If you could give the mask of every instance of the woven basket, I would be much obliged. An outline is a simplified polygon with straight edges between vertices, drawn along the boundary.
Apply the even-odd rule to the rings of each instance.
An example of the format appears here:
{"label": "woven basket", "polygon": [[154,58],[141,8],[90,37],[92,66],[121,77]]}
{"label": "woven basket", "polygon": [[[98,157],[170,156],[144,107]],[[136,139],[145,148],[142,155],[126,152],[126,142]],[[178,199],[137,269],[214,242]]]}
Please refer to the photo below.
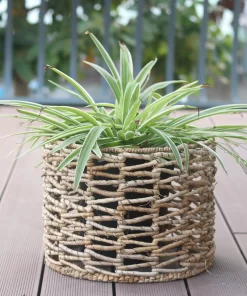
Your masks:
{"label": "woven basket", "polygon": [[[160,148],[126,149],[114,148],[104,149],[102,159],[98,159],[95,155],[91,155],[77,193],[73,189],[76,162],[72,162],[68,167],[59,172],[55,171],[59,164],[78,145],[72,145],[58,153],[52,154],[53,145],[46,145],[43,153],[44,167],[43,175],[44,185],[44,240],[46,264],[53,269],[65,275],[92,280],[123,282],[152,282],[167,281],[185,278],[201,273],[212,265],[215,250],[214,237],[214,198],[213,194],[216,170],[214,157],[207,150],[195,145],[189,145],[189,173],[181,172],[174,157],[169,148]],[[184,158],[183,147],[177,146]],[[211,148],[216,149],[212,143]]]}

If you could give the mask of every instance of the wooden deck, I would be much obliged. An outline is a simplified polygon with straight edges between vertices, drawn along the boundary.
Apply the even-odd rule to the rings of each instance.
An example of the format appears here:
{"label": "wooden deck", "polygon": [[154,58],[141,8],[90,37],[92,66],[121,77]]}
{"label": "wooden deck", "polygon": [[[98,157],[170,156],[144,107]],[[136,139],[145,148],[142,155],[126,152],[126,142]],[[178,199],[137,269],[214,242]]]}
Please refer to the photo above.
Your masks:
{"label": "wooden deck", "polygon": [[[216,231],[216,244],[217,248],[214,265],[208,272],[184,281],[182,280],[173,282],[153,284],[117,284],[94,282],[78,280],[58,274],[45,266],[43,260],[42,237],[42,192],[41,169],[35,167],[41,161],[41,151],[36,151],[15,161],[12,160],[22,151],[14,151],[10,156],[6,156],[23,138],[10,137],[0,140],[0,273],[0,296],[32,296],[36,295],[49,296],[77,296],[81,295],[90,296],[130,296],[134,295],[151,296],[215,296],[247,296],[247,290],[247,172],[246,168],[242,168],[223,152],[220,157],[226,162],[227,176],[219,166],[217,177],[218,182],[215,192],[217,206]],[[0,117],[0,137],[4,135],[24,130],[19,121]],[[234,115],[232,116],[221,116],[205,121],[199,124],[220,124],[225,123],[246,124],[247,116]],[[16,112],[12,108],[0,107],[0,114]],[[247,150],[239,147],[239,151],[247,158]]]}

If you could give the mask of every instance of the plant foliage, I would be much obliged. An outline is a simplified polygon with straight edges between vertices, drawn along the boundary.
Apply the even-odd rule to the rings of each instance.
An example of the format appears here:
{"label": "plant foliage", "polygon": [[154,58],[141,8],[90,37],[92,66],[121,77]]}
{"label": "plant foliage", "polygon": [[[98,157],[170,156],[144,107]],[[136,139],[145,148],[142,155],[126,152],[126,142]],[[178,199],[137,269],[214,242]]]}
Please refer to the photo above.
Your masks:
{"label": "plant foliage", "polygon": [[[181,171],[187,170],[189,161],[187,145],[191,143],[195,143],[207,149],[223,164],[218,154],[210,148],[210,144],[215,138],[224,140],[223,143],[217,140],[218,147],[222,148],[237,160],[243,162],[239,155],[227,149],[227,141],[237,146],[237,140],[246,141],[247,130],[245,125],[234,126],[230,125],[209,127],[202,128],[191,125],[198,120],[219,114],[241,113],[247,111],[247,104],[235,104],[219,106],[198,112],[197,108],[193,106],[181,105],[176,104],[186,96],[196,93],[206,85],[198,85],[197,81],[190,83],[183,81],[168,81],[156,83],[148,87],[145,87],[156,60],[150,61],[135,78],[133,74],[133,63],[129,50],[124,44],[120,44],[120,70],[118,71],[111,58],[97,38],[92,33],[88,33],[95,44],[107,65],[109,72],[99,66],[91,63],[87,63],[101,74],[110,86],[115,96],[115,104],[103,103],[97,104],[86,90],[78,83],[70,77],[52,66],[46,65],[50,70],[56,73],[72,85],[76,91],[66,90],[87,103],[86,111],[74,107],[56,106],[45,106],[35,103],[14,100],[0,101],[0,104],[10,105],[18,107],[18,114],[11,115],[31,122],[35,121],[44,123],[40,127],[30,125],[23,133],[28,136],[24,143],[32,142],[31,147],[26,153],[50,143],[57,143],[52,152],[56,152],[74,143],[79,144],[79,148],[73,151],[59,166],[59,171],[76,159],[77,164],[74,187],[78,188],[85,167],[91,153],[94,153],[101,158],[101,148],[108,147],[170,147]],[[180,86],[177,90],[162,96],[157,91],[163,89],[170,84],[176,83]],[[171,113],[181,109],[191,109],[194,111],[174,118]],[[177,147],[182,144],[185,157],[185,164],[182,160],[181,153]]]}

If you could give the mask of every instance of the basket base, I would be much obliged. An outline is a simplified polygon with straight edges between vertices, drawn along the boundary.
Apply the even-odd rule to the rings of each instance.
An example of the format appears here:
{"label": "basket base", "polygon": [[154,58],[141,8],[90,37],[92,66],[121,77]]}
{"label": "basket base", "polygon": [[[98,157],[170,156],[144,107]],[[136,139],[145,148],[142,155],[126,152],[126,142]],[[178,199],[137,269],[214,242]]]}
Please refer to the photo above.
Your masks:
{"label": "basket base", "polygon": [[129,283],[144,283],[161,282],[165,282],[182,279],[188,278],[202,273],[212,266],[213,260],[207,264],[204,268],[199,268],[178,273],[160,274],[156,276],[133,276],[127,275],[115,276],[101,273],[97,272],[89,273],[88,271],[82,272],[84,271],[78,271],[70,267],[62,267],[58,265],[49,262],[48,261],[46,265],[58,273],[80,279],[84,279],[94,281],[110,282]]}

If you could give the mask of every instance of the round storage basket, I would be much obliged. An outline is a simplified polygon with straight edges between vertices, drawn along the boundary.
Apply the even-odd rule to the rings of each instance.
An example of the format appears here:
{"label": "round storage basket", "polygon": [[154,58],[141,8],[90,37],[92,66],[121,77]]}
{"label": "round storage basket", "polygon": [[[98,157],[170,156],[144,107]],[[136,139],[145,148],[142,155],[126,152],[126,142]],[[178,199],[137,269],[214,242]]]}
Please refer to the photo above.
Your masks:
{"label": "round storage basket", "polygon": [[[189,157],[188,171],[181,172],[170,148],[109,148],[102,150],[103,157],[100,159],[92,154],[86,168],[80,184],[80,188],[75,193],[73,186],[76,162],[71,162],[68,167],[58,172],[57,167],[66,156],[80,146],[72,145],[57,153],[52,153],[53,145],[45,145],[43,153],[44,207],[43,211],[44,223],[44,240],[46,264],[59,273],[83,279],[122,282],[153,282],[166,281],[185,278],[201,273],[212,265],[215,250],[214,237],[214,219],[215,215],[213,194],[216,170],[214,157],[208,150],[196,145],[188,145]],[[185,163],[185,155],[183,146],[177,146]],[[214,144],[210,144],[211,149],[215,149]]]}

